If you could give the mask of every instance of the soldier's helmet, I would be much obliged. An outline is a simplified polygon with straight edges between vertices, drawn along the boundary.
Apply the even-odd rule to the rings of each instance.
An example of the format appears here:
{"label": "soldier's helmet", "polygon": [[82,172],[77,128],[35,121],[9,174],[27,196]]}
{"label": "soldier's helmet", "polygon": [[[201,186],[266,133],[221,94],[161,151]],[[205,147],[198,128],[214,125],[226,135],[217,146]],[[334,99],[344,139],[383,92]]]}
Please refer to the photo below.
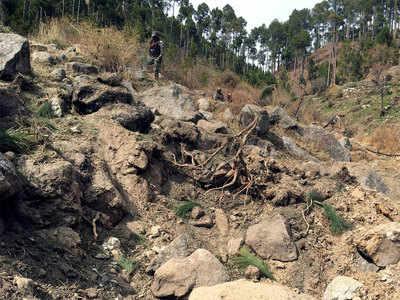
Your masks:
{"label": "soldier's helmet", "polygon": [[159,37],[160,35],[158,31],[153,31],[152,33],[152,37]]}
{"label": "soldier's helmet", "polygon": [[217,93],[222,93],[222,89],[221,88],[217,88]]}

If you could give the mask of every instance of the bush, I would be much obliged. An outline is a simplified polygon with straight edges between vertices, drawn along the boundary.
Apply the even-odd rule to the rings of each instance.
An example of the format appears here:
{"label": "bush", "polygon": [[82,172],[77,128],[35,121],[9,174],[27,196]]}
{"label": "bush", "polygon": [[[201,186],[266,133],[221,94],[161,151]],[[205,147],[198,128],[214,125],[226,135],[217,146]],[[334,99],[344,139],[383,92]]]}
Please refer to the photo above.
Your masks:
{"label": "bush", "polygon": [[53,118],[54,116],[51,104],[47,102],[44,102],[39,108],[37,112],[37,114],[39,117],[46,118]]}
{"label": "bush", "polygon": [[30,135],[24,131],[19,129],[7,129],[9,130],[0,129],[0,152],[12,151],[20,154],[27,153],[32,149],[35,143],[34,138]]}
{"label": "bush", "polygon": [[263,276],[272,280],[276,280],[275,279],[273,275],[270,271],[268,265],[262,260],[257,257],[251,253],[250,252],[248,248],[244,247],[243,246],[239,252],[239,256],[234,259],[234,262],[239,268],[244,269],[248,267],[249,266],[254,266],[258,268],[260,272]]}
{"label": "bush", "polygon": [[314,94],[318,94],[322,92],[326,89],[326,82],[324,78],[322,77],[320,77],[316,79],[311,81],[311,86],[313,95]]}
{"label": "bush", "polygon": [[194,202],[189,201],[182,204],[175,208],[177,218],[178,217],[184,219],[188,218],[188,214],[192,211],[194,207],[198,206],[201,207],[201,204]]}
{"label": "bush", "polygon": [[118,261],[118,265],[125,271],[127,275],[133,275],[140,267],[140,263],[131,258],[123,257]]}

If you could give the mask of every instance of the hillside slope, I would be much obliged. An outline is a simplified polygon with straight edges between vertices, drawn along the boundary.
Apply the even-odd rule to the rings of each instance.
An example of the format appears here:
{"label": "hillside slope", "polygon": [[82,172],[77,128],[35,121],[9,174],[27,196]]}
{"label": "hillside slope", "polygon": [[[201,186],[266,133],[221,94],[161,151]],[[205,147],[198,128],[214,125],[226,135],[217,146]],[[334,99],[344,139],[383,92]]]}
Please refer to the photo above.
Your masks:
{"label": "hillside slope", "polygon": [[[88,64],[86,56],[77,46],[62,50],[55,46],[30,43],[33,75],[18,75],[12,72],[13,81],[2,81],[0,103],[7,126],[12,129],[20,126],[36,144],[26,149],[18,147],[15,131],[5,131],[11,143],[1,143],[4,154],[0,154],[0,190],[6,195],[1,199],[0,232],[0,294],[8,299],[120,299],[195,298],[204,286],[211,286],[207,293],[217,293],[224,282],[234,282],[229,289],[242,289],[246,284],[235,280],[245,277],[260,283],[248,295],[262,289],[266,300],[281,294],[281,299],[335,299],[345,294],[351,299],[399,299],[400,243],[400,192],[398,184],[399,160],[395,157],[383,157],[367,151],[358,139],[348,139],[339,132],[297,122],[281,108],[246,105],[235,115],[225,102],[215,101],[198,91],[167,81],[153,82],[145,71],[133,70],[129,79],[116,74],[99,74],[97,66]],[[253,269],[241,270],[236,259],[243,244],[256,257],[265,261],[279,286],[262,277]],[[249,255],[241,250],[242,258],[249,260]],[[12,57],[18,60],[23,54]]]}

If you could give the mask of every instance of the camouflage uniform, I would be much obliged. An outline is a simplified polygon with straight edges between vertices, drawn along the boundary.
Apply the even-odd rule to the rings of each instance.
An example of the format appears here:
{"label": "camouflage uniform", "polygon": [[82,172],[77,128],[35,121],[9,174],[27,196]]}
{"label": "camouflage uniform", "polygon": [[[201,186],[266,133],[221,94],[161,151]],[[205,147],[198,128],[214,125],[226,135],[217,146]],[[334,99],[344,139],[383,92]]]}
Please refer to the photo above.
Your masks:
{"label": "camouflage uniform", "polygon": [[163,52],[163,43],[160,39],[158,34],[153,32],[152,39],[150,42],[149,58],[148,65],[154,65],[154,71],[155,79],[158,80],[162,62]]}
{"label": "camouflage uniform", "polygon": [[213,97],[214,100],[218,100],[222,101],[224,100],[224,96],[222,92],[222,89],[220,88],[219,87]]}

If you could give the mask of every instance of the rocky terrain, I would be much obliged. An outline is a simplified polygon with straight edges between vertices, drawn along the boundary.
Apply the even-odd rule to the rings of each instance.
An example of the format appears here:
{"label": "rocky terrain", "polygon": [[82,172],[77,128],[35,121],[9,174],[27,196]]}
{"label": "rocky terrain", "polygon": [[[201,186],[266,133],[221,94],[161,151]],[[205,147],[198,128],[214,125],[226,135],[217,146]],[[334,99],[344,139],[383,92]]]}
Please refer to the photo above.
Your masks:
{"label": "rocky terrain", "polygon": [[[200,91],[193,91],[165,79],[156,84],[143,72],[132,69],[132,81],[115,74],[100,73],[101,67],[88,64],[78,46],[60,50],[54,45],[43,45],[8,34],[0,34],[0,129],[29,128],[37,143],[28,149],[0,139],[0,192],[0,294],[3,299],[272,299],[400,299],[400,215],[399,160],[395,157],[383,157],[367,151],[360,142],[328,128],[298,123],[282,108],[246,104],[236,116],[224,102],[215,101]],[[238,257],[253,261],[241,269]]]}

